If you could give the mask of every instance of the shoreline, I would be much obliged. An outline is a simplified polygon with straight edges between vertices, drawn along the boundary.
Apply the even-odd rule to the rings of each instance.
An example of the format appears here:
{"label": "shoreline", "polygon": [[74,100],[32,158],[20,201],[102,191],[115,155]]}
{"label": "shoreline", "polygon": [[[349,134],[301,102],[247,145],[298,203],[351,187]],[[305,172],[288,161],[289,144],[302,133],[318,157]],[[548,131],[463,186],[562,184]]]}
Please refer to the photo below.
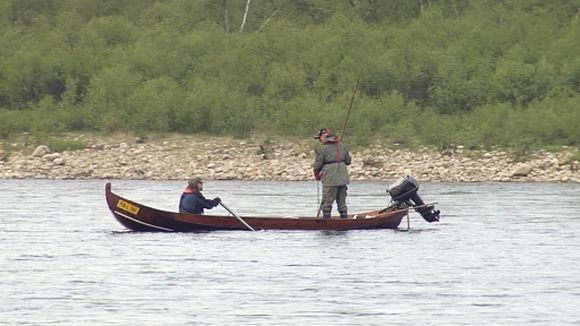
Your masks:
{"label": "shoreline", "polygon": [[[75,179],[186,180],[195,174],[207,180],[232,180],[295,181],[313,180],[311,165],[314,159],[314,147],[316,142],[302,140],[296,143],[289,140],[276,141],[259,139],[238,140],[224,137],[210,137],[186,135],[177,135],[148,139],[129,137],[101,137],[78,135],[71,139],[86,142],[86,148],[53,153],[47,145],[21,147],[8,153],[0,151],[0,179]],[[408,173],[422,182],[580,182],[580,162],[571,159],[573,150],[554,153],[543,151],[529,154],[526,162],[515,162],[509,154],[502,151],[466,152],[460,147],[440,152],[425,147],[414,150],[389,148],[379,145],[372,145],[367,148],[351,149],[353,160],[349,169],[350,181],[370,181],[393,180]]]}

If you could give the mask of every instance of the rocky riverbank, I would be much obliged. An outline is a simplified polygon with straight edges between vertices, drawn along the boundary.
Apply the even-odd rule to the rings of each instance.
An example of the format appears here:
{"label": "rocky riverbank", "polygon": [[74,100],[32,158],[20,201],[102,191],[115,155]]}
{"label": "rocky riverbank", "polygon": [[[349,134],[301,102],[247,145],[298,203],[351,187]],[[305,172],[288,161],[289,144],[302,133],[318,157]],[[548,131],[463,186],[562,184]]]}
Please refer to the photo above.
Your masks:
{"label": "rocky riverbank", "polygon": [[[185,180],[195,174],[209,180],[312,180],[312,168],[314,141],[301,142],[262,140],[237,140],[226,138],[211,138],[192,136],[169,136],[149,140],[127,137],[122,140],[113,138],[76,136],[75,140],[83,141],[87,145],[83,149],[55,152],[47,145],[23,146],[16,144],[0,144],[4,150],[0,150],[0,179],[142,179]],[[554,182],[580,182],[580,163],[572,158],[572,150],[555,153],[543,151],[527,155],[525,161],[516,162],[512,155],[501,151],[483,152],[465,151],[460,147],[440,152],[425,148],[414,150],[389,148],[375,144],[365,149],[352,149],[353,162],[350,171],[351,180],[392,180],[407,172],[422,181],[448,182],[519,181]],[[19,149],[10,151],[11,146]]]}

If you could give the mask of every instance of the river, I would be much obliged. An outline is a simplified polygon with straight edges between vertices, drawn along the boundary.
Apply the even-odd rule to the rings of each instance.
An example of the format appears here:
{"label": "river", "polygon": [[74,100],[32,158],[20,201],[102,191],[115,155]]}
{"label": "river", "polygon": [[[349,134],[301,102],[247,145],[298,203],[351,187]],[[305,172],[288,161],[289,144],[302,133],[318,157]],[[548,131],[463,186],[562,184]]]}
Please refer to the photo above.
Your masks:
{"label": "river", "polygon": [[[442,222],[429,224],[416,213],[411,214],[409,231],[405,221],[399,230],[350,231],[346,232],[284,231],[185,233],[145,233],[129,232],[116,222],[107,209],[104,197],[104,181],[0,180],[0,325],[434,325],[580,325],[580,184],[538,183],[423,183],[419,192],[426,202],[437,202]],[[315,215],[317,206],[316,182],[266,182],[206,181],[204,193],[207,197],[219,196],[239,215]],[[156,208],[174,210],[186,182],[115,180],[112,188],[118,194]],[[385,182],[354,182],[349,187],[349,212],[386,206]],[[219,206],[210,212],[226,214]]]}

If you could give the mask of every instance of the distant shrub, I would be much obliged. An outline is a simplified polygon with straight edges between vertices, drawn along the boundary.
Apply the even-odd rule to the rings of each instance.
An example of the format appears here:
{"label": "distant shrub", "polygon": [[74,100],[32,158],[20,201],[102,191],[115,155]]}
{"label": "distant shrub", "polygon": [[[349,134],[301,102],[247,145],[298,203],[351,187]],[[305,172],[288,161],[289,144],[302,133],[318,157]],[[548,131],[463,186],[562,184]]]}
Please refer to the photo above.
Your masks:
{"label": "distant shrub", "polygon": [[0,108],[0,138],[7,138],[16,133],[22,132],[26,132],[30,130],[30,121],[28,112],[22,111],[5,111]]}
{"label": "distant shrub", "polygon": [[55,152],[59,152],[77,150],[86,148],[87,144],[86,142],[77,140],[63,139],[50,139],[46,144],[50,149],[51,151]]}

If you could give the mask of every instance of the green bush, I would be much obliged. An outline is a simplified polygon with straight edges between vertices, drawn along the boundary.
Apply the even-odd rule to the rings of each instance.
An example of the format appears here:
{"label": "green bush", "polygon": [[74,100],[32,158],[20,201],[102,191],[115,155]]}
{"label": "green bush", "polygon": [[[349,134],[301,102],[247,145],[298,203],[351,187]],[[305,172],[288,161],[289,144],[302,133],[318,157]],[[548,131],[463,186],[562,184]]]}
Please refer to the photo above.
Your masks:
{"label": "green bush", "polygon": [[69,150],[72,151],[86,148],[87,144],[86,142],[77,140],[63,139],[50,139],[46,144],[50,149],[51,151],[56,152],[61,152]]}
{"label": "green bush", "polygon": [[53,0],[5,3],[0,8],[0,138],[26,131],[42,133],[90,130],[103,131],[203,133],[244,137],[257,133],[310,137],[313,131],[325,127],[341,132],[357,75],[363,72],[344,140],[362,146],[375,139],[412,146],[424,144],[442,148],[454,143],[474,148],[502,146],[579,145],[578,111],[580,88],[580,31],[574,1],[545,2],[433,1],[406,2],[382,1],[258,1],[251,4],[245,28],[240,32],[245,3],[232,1],[131,0],[125,1]]}

